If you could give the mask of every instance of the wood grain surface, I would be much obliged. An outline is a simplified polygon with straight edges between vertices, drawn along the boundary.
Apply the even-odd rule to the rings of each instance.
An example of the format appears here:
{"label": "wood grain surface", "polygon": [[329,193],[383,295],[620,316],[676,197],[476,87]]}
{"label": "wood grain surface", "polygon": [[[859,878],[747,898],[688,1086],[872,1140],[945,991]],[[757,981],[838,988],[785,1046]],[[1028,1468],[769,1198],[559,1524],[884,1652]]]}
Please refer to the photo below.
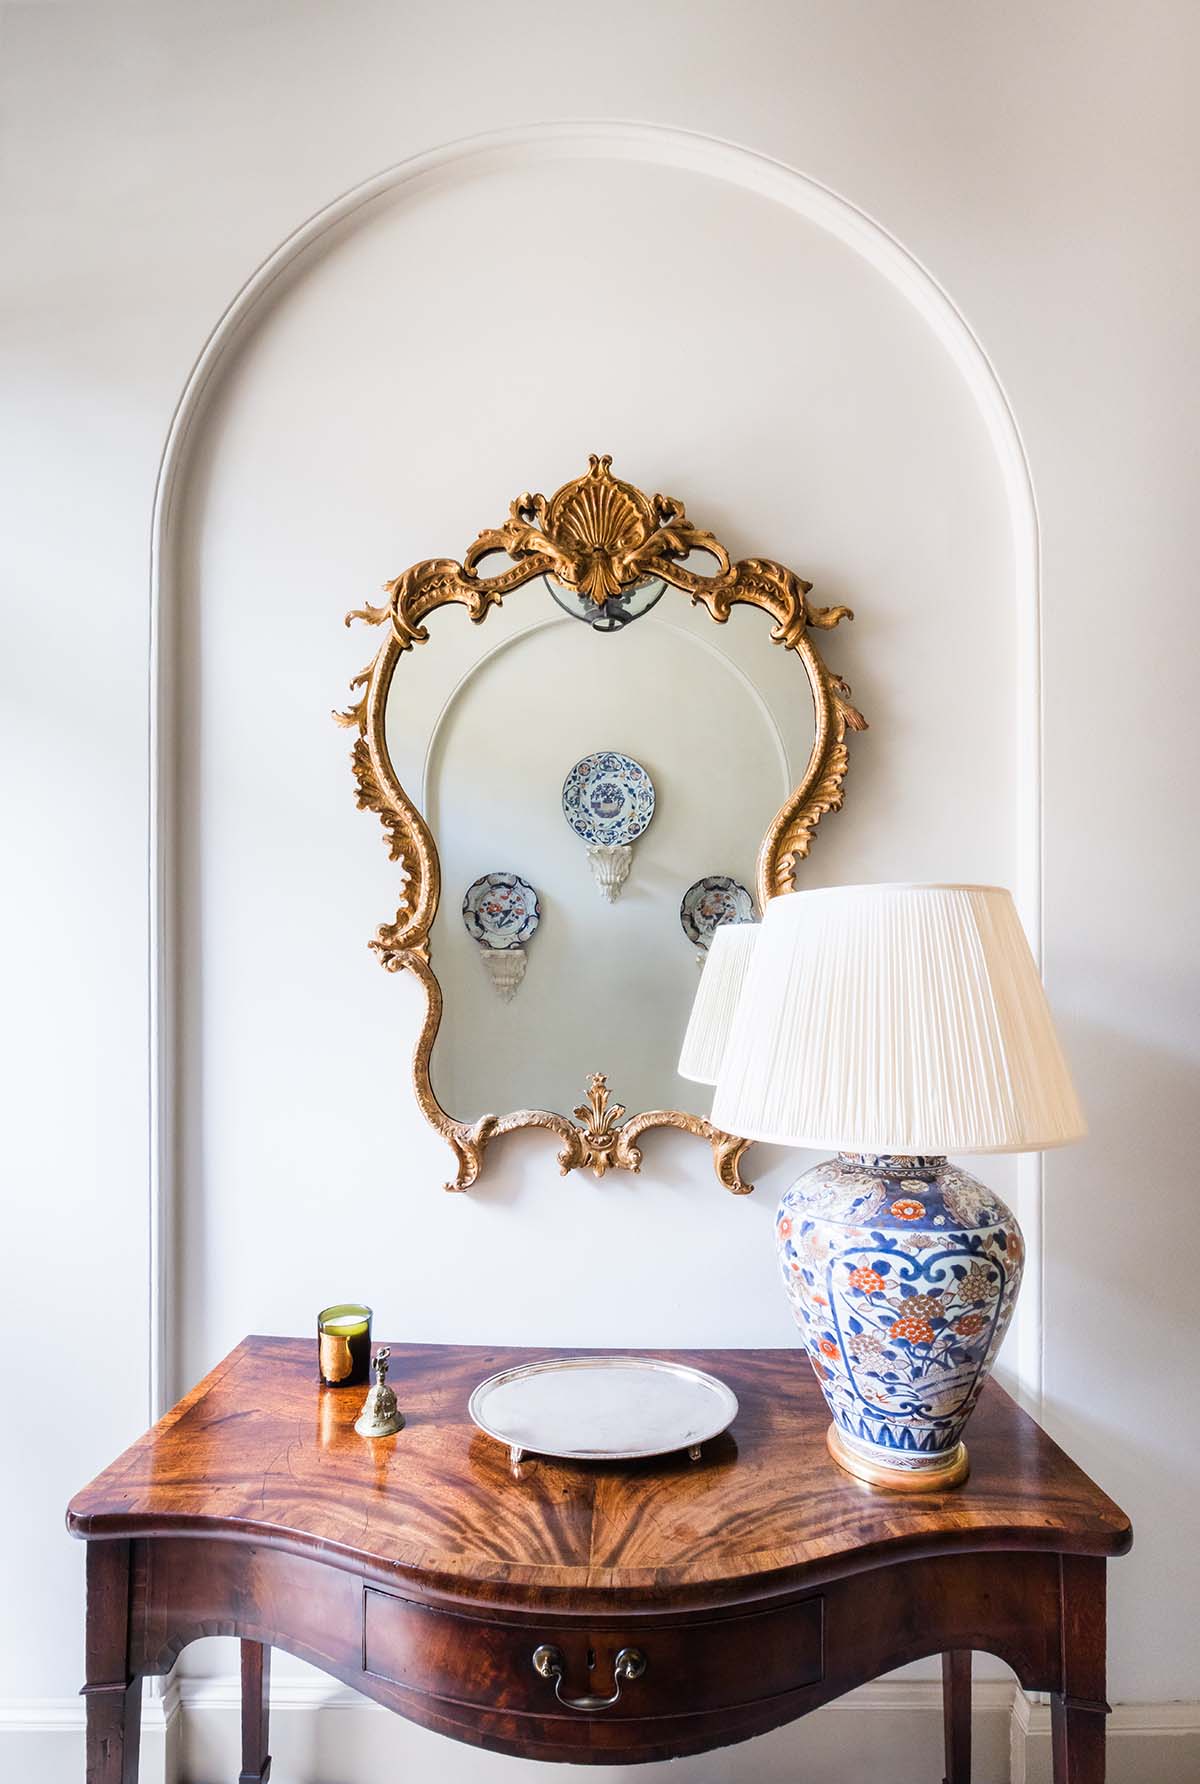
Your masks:
{"label": "wood grain surface", "polygon": [[300,1339],[248,1337],[158,1424],[72,1500],[67,1519],[72,1532],[90,1539],[219,1534],[332,1560],[389,1583],[404,1581],[442,1600],[484,1604],[563,1601],[600,1611],[608,1601],[627,1612],[639,1603],[755,1603],[884,1562],[961,1550],[1014,1549],[1097,1556],[1122,1554],[1131,1541],[1128,1519],[998,1386],[989,1382],[968,1432],[971,1478],[956,1491],[924,1495],[884,1492],[853,1479],[832,1464],[824,1444],[828,1413],[802,1350],[658,1352],[723,1377],[739,1397],[739,1417],[693,1464],[684,1455],[620,1466],[566,1465],[531,1457],[513,1471],[505,1448],[476,1430],[466,1415],[469,1392],[482,1378],[540,1354],[526,1350],[392,1344],[391,1374],[407,1424],[397,1436],[372,1442],[352,1430],[364,1391],[320,1388],[313,1342]]}

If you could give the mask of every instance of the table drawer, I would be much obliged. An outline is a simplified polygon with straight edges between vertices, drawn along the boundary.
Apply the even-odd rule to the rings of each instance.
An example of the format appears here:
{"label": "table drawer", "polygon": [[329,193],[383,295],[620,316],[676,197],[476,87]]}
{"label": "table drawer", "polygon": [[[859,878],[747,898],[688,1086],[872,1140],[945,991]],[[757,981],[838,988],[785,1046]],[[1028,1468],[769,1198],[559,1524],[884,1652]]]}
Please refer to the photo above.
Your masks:
{"label": "table drawer", "polygon": [[[541,1717],[651,1717],[688,1714],[753,1704],[818,1682],[823,1674],[823,1599],[815,1596],[779,1609],[735,1616],[590,1629],[585,1623],[488,1621],[429,1609],[413,1601],[368,1587],[364,1593],[363,1664],[366,1672],[394,1684],[448,1702]],[[562,1699],[603,1699],[613,1695],[618,1654],[632,1649],[644,1659],[644,1671],[624,1679],[616,1703],[573,1706]],[[547,1647],[558,1651],[546,1674],[535,1668],[534,1653]]]}

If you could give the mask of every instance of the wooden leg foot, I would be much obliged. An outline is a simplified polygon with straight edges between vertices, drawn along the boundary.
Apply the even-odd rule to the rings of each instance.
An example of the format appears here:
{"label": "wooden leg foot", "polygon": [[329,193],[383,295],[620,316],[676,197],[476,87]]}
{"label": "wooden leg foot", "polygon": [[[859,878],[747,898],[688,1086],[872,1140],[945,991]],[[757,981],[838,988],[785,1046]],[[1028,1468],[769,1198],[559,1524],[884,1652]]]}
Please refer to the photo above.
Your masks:
{"label": "wooden leg foot", "polygon": [[970,1650],[955,1650],[942,1655],[944,1739],[945,1745],[945,1771],[944,1784],[971,1784],[972,1659]]}
{"label": "wooden leg foot", "polygon": [[1104,1784],[1106,1761],[1106,1731],[1107,1705],[1082,1705],[1053,1693],[1051,1700],[1053,1771],[1054,1784]]}
{"label": "wooden leg foot", "polygon": [[139,1678],[126,1687],[85,1688],[86,1710],[86,1784],[138,1784],[142,1682]]}
{"label": "wooden leg foot", "polygon": [[241,1640],[241,1701],[242,1763],[239,1784],[266,1784],[270,1774],[269,1731],[270,1647],[256,1641]]}

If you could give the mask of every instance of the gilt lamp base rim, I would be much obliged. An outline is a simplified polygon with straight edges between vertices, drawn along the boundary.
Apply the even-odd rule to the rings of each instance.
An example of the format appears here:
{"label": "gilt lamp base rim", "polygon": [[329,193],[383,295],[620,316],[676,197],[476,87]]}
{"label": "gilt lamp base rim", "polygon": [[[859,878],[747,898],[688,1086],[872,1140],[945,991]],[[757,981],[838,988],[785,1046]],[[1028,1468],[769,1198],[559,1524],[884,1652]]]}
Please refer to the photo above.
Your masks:
{"label": "gilt lamp base rim", "polygon": [[906,1468],[869,1458],[845,1444],[835,1423],[830,1423],[825,1440],[831,1457],[843,1470],[875,1486],[894,1491],[925,1493],[951,1489],[965,1482],[969,1472],[969,1460],[965,1444],[960,1441],[946,1459],[928,1467]]}

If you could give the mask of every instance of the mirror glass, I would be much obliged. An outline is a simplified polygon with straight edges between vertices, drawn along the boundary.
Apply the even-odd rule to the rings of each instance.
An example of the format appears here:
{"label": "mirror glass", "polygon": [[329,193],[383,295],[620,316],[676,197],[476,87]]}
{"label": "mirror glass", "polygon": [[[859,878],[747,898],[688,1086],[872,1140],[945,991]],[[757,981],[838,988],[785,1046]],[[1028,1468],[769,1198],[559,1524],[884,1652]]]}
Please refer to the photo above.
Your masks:
{"label": "mirror glass", "polygon": [[[632,1114],[659,1107],[706,1115],[712,1093],[675,1070],[702,956],[681,925],[680,904],[692,886],[711,876],[727,876],[755,894],[755,863],[764,832],[805,773],[814,739],[814,707],[803,662],[771,641],[766,612],[738,606],[721,626],[674,588],[633,591],[639,615],[600,631],[564,610],[572,594],[538,579],[513,594],[479,626],[452,604],[428,618],[429,642],[406,654],[395,669],[385,720],[390,759],[435,835],[443,875],[430,957],[445,996],[431,1082],[443,1109],[460,1121],[527,1108],[572,1111],[584,1098],[590,1073],[606,1073],[610,1091]],[[628,875],[610,900],[601,881],[619,875],[623,863],[589,859],[589,846],[563,815],[564,783],[581,759],[612,752],[641,765],[653,786],[653,813],[630,847]],[[645,821],[650,793],[631,771],[601,765],[577,778],[594,826],[618,834]],[[478,933],[523,939],[524,971],[481,946]],[[485,875],[515,876],[470,892]]]}

